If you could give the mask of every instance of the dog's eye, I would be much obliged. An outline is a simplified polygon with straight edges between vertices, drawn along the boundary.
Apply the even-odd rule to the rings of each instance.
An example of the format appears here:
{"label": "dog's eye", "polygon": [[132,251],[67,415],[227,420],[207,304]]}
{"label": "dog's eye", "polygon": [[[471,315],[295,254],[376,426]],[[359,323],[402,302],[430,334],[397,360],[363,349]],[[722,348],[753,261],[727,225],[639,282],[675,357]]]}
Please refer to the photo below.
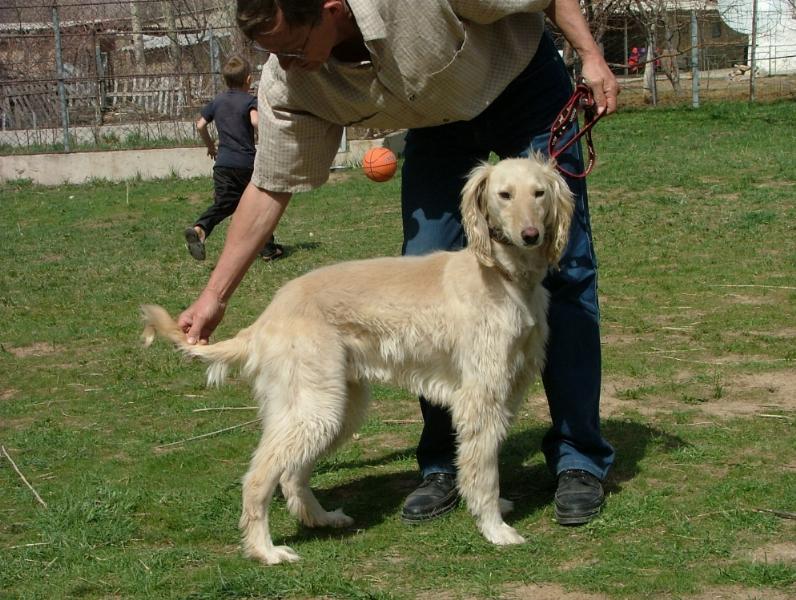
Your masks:
{"label": "dog's eye", "polygon": [[511,193],[507,191],[500,191],[498,194],[500,198],[506,200],[510,200],[511,198]]}
{"label": "dog's eye", "polygon": [[543,194],[545,193],[544,190],[536,190],[534,194],[536,198],[540,198],[545,195]]}

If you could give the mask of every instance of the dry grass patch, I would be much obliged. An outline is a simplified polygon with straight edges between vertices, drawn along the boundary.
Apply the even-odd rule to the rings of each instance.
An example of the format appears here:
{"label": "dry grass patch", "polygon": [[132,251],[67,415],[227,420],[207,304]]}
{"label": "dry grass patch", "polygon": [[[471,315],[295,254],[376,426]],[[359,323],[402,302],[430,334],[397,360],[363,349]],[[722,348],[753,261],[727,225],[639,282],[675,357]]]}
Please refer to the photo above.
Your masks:
{"label": "dry grass patch", "polygon": [[796,565],[796,542],[786,541],[787,542],[774,543],[754,549],[750,554],[749,558],[754,562],[759,563],[783,563]]}
{"label": "dry grass patch", "polygon": [[[722,586],[712,588],[696,595],[688,596],[680,596],[684,600],[793,600],[793,590],[780,590],[769,588],[762,590],[747,588],[739,586]],[[659,595],[652,598],[672,598],[672,596]]]}
{"label": "dry grass patch", "polygon": [[608,596],[577,591],[568,591],[562,585],[546,584],[528,584],[526,585],[512,586],[499,596],[501,599],[510,600],[606,600]]}
{"label": "dry grass patch", "polygon": [[50,355],[55,353],[58,351],[52,343],[48,342],[36,342],[27,346],[15,347],[10,347],[4,348],[11,354],[18,358],[39,357]]}

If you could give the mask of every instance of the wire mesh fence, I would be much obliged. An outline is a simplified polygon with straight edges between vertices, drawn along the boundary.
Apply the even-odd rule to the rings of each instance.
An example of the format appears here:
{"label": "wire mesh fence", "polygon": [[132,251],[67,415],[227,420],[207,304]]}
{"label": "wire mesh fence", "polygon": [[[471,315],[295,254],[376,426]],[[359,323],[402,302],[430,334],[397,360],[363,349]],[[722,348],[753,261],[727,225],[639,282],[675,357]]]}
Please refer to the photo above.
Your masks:
{"label": "wire mesh fence", "polygon": [[[224,59],[236,52],[247,57],[258,69],[261,60],[234,25],[235,2],[222,0],[5,0],[0,8],[0,153],[80,150],[85,149],[195,144],[197,138],[193,124],[202,106],[224,87],[220,72]],[[728,98],[759,100],[796,97],[796,0],[582,0],[582,7],[607,59],[622,83],[621,104],[694,103]],[[558,35],[562,55],[577,75],[577,57]]]}

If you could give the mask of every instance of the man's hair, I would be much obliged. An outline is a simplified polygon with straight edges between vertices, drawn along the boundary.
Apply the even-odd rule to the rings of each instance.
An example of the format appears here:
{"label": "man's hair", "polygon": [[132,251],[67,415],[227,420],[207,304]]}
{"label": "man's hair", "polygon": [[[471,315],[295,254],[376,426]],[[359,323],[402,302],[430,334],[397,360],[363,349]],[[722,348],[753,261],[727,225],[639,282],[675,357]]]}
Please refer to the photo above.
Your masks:
{"label": "man's hair", "polygon": [[249,63],[246,59],[239,55],[234,55],[226,62],[222,69],[222,75],[227,86],[231,88],[241,88],[247,85],[247,79],[251,73],[251,68]]}
{"label": "man's hair", "polygon": [[237,0],[236,21],[243,34],[250,39],[263,32],[271,29],[278,10],[281,10],[286,23],[291,27],[306,25],[316,25],[321,19],[322,9],[324,0]]}

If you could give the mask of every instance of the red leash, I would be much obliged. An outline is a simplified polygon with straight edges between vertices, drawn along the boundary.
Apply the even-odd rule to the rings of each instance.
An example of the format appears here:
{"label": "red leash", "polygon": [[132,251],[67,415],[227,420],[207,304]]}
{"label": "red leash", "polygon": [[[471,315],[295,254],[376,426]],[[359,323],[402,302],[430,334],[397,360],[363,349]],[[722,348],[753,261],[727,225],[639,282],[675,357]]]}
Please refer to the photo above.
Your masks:
{"label": "red leash", "polygon": [[[596,109],[596,103],[591,90],[581,78],[576,86],[574,92],[552,124],[548,146],[549,156],[555,159],[581,138],[585,136],[588,153],[588,160],[583,173],[578,174],[569,172],[558,163],[557,168],[565,175],[576,178],[584,178],[589,175],[596,161],[596,156],[591,135],[591,129],[606,112],[598,113]],[[559,145],[567,132],[578,122],[578,109],[584,110],[584,126],[568,140],[563,145]]]}

